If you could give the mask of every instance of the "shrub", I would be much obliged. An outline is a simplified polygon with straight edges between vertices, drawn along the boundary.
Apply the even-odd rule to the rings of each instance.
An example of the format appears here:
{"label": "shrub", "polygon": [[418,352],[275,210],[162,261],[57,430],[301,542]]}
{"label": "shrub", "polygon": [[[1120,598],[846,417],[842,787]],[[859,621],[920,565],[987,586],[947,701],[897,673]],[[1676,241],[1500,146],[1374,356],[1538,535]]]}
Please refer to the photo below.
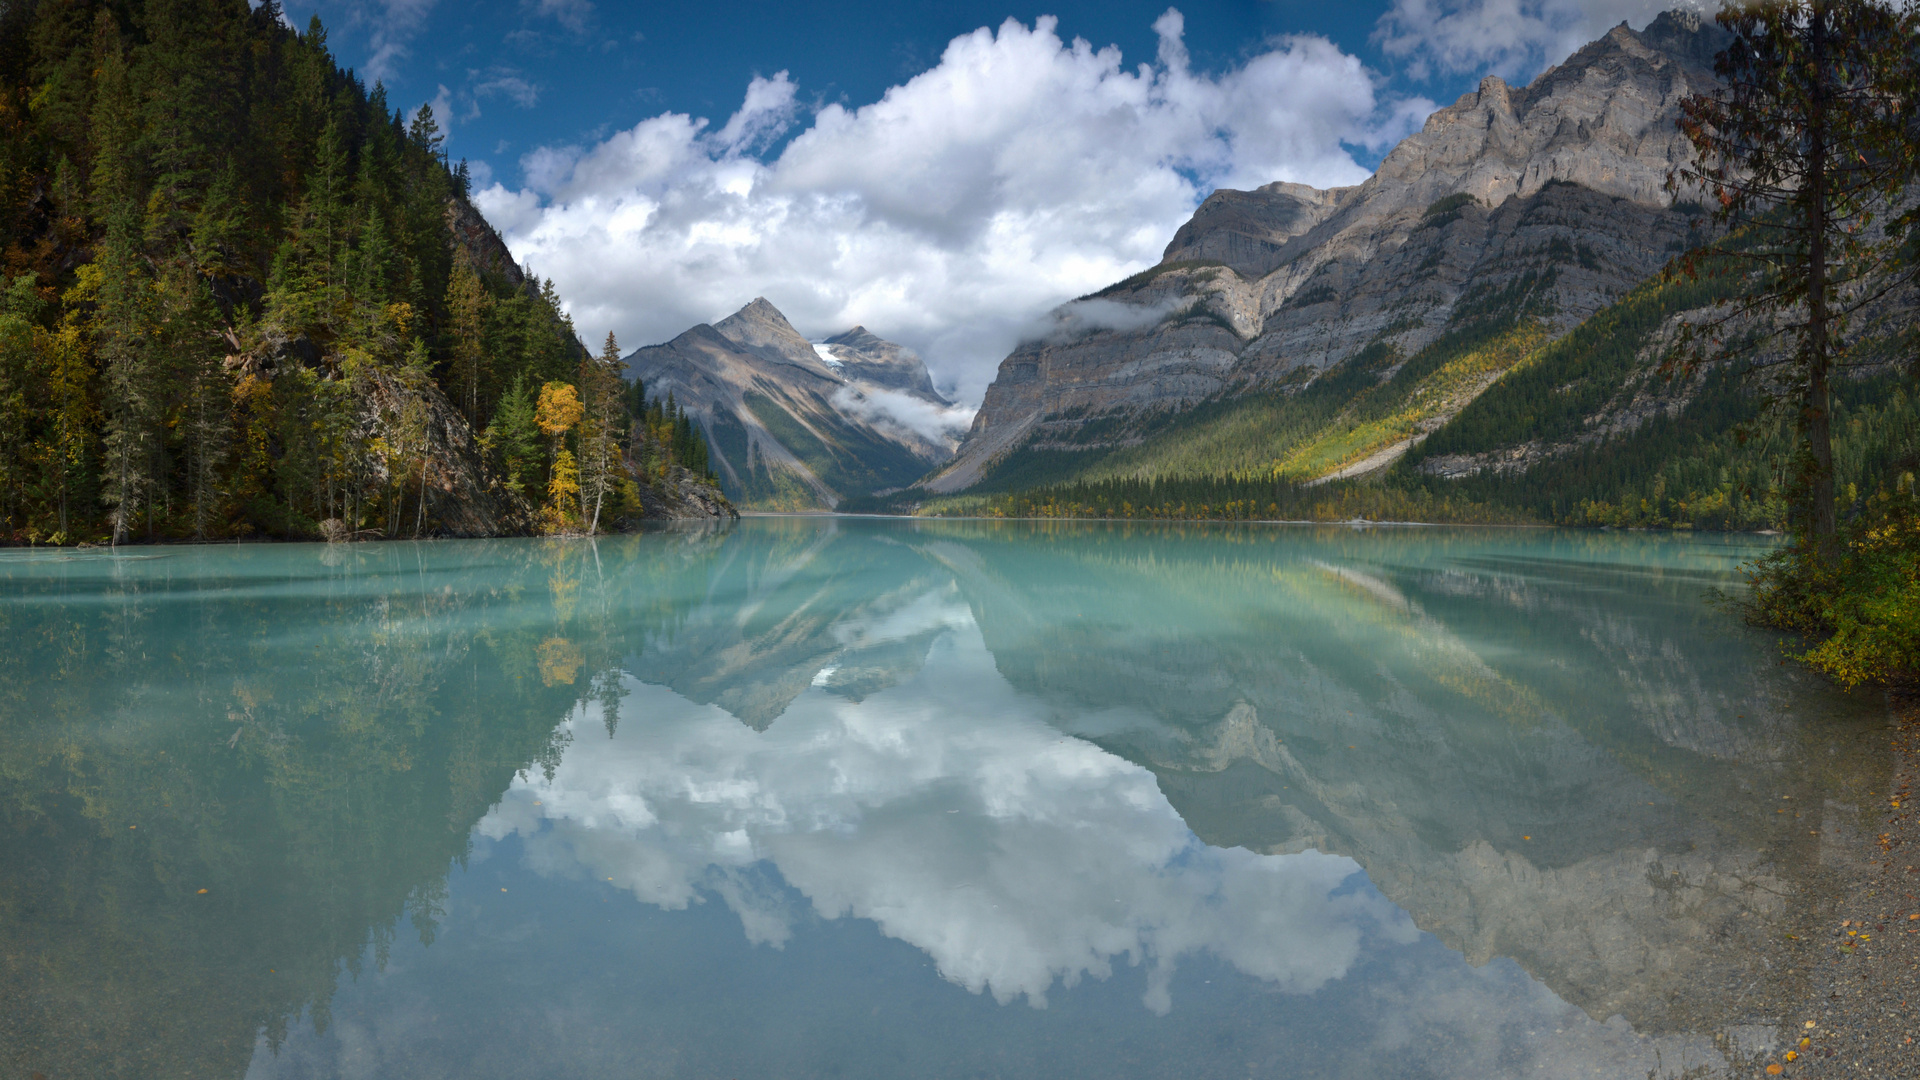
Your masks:
{"label": "shrub", "polygon": [[1748,617],[1755,623],[1794,632],[1816,643],[1797,657],[1849,689],[1864,683],[1911,683],[1920,673],[1920,514],[1911,495],[1877,498],[1860,519],[1842,530],[1837,552],[1828,555],[1810,544],[1795,544],[1758,561],[1748,575],[1754,589]]}

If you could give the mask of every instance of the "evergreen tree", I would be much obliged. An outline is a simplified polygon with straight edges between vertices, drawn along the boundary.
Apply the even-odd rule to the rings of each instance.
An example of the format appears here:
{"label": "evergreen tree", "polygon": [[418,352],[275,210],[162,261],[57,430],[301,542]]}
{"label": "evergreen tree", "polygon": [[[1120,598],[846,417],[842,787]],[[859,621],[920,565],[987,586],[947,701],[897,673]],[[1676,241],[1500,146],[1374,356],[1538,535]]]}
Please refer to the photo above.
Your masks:
{"label": "evergreen tree", "polygon": [[1913,83],[1914,13],[1877,0],[1771,0],[1761,3],[1728,1],[1716,17],[1734,38],[1715,61],[1722,89],[1684,101],[1681,126],[1699,154],[1697,163],[1674,170],[1668,185],[1677,192],[1706,191],[1717,204],[1716,219],[1736,231],[1733,237],[1688,254],[1681,269],[1694,275],[1722,260],[1753,267],[1727,315],[1702,333],[1689,325],[1681,353],[1691,364],[1732,354],[1714,341],[1734,319],[1773,323],[1791,335],[1793,349],[1779,360],[1760,358],[1753,367],[1772,376],[1775,396],[1791,405],[1799,446],[1793,494],[1795,531],[1824,547],[1836,530],[1832,380],[1848,359],[1848,317],[1884,294],[1896,239],[1872,227],[1900,202],[1914,169],[1915,144],[1909,136]]}
{"label": "evergreen tree", "polygon": [[624,427],[628,423],[623,388],[619,377],[620,357],[615,335],[609,331],[601,356],[582,361],[582,384],[587,388],[586,423],[582,433],[582,481],[583,517],[588,518],[588,533],[595,534],[607,493],[615,489],[624,470],[619,441]]}
{"label": "evergreen tree", "polygon": [[524,496],[536,489],[540,452],[540,430],[536,422],[534,402],[523,373],[517,376],[502,399],[487,432],[487,441],[500,460],[506,484],[515,494]]}
{"label": "evergreen tree", "polygon": [[480,390],[483,380],[485,317],[491,301],[464,251],[454,262],[445,301],[449,321],[450,359],[455,376],[463,412],[470,424],[477,424],[480,416]]}

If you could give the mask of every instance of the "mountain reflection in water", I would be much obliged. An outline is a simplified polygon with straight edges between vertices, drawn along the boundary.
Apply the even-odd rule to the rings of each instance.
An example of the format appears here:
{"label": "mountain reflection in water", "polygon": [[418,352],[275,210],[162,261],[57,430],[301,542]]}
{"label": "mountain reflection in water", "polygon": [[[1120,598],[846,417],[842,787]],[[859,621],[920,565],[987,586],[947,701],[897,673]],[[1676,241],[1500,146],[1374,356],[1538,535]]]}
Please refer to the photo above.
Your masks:
{"label": "mountain reflection in water", "polygon": [[861,1075],[1625,1075],[1719,1059],[1713,1038],[1754,1018],[1739,989],[1770,972],[1767,945],[1815,904],[1822,844],[1844,843],[1875,780],[1854,750],[1880,717],[1770,659],[1769,644],[1702,599],[1758,549],[1739,540],[1497,531],[1119,527],[801,519],[598,541],[177,549],[133,557],[1,555],[0,770],[1,1063],[50,1076]]}

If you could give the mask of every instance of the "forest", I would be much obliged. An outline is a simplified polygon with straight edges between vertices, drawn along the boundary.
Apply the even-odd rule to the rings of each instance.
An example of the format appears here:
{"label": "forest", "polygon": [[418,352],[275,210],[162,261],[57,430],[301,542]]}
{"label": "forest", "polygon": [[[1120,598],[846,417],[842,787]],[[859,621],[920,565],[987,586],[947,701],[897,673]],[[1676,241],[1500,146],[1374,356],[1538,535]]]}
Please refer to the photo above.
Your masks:
{"label": "forest", "polygon": [[665,481],[676,467],[706,478],[705,447],[684,414],[622,379],[613,340],[598,357],[581,345],[551,283],[527,278],[469,202],[466,163],[450,161],[431,108],[408,115],[333,60],[318,17],[298,33],[274,1],[251,8],[245,0],[0,0],[0,543],[53,544],[214,539],[506,534],[590,530],[639,509],[639,485]]}

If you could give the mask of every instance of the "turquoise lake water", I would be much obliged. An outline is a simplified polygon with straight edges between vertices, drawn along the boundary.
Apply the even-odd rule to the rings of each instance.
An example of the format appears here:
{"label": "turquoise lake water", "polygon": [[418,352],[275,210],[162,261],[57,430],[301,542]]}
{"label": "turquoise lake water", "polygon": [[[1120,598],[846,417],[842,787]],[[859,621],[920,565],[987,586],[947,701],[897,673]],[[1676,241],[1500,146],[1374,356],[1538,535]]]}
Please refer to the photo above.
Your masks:
{"label": "turquoise lake water", "polygon": [[1110,526],[805,518],[607,539],[0,552],[0,1072],[64,1077],[1642,1077],[1713,1065],[1761,1018],[1739,988],[1784,979],[1772,946],[1820,905],[1822,851],[1858,833],[1885,711],[1778,663],[1778,647],[1714,598],[1763,547],[1753,538],[1501,530]]}

